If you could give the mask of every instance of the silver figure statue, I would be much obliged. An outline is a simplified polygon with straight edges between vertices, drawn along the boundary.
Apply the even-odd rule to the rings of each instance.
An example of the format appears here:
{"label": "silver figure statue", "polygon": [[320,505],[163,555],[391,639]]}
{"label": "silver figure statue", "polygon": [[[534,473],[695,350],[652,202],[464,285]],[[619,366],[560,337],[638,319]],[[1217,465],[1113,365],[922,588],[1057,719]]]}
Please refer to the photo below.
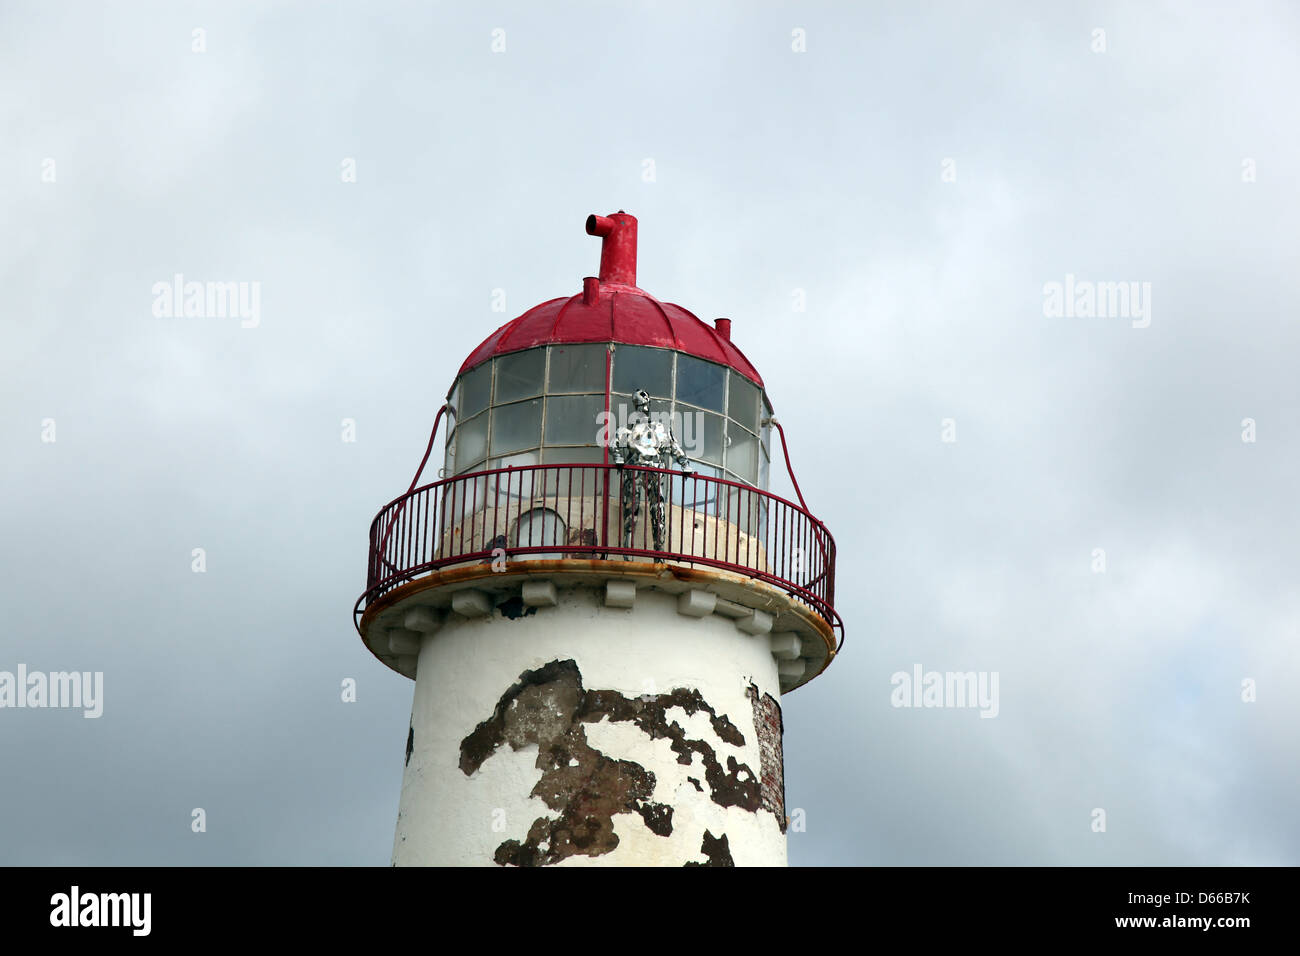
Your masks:
{"label": "silver figure statue", "polygon": [[[621,467],[625,465],[669,469],[675,459],[685,474],[694,474],[689,460],[668,427],[663,422],[650,419],[650,397],[643,388],[634,393],[634,404],[639,414],[631,427],[620,427],[612,452],[612,462]],[[644,471],[623,474],[621,489],[623,548],[632,548],[636,520],[640,505],[640,489],[644,485],[654,542],[654,551],[663,551],[666,522],[663,483],[667,476],[658,472]]]}

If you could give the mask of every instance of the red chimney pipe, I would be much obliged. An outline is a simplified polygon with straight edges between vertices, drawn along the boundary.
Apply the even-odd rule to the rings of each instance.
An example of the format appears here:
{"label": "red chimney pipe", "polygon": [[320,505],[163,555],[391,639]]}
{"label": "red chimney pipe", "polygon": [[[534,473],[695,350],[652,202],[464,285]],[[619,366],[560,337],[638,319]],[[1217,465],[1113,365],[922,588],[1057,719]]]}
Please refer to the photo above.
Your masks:
{"label": "red chimney pipe", "polygon": [[586,221],[586,234],[602,237],[602,248],[599,275],[601,283],[615,283],[636,287],[637,229],[637,219],[621,210],[607,217],[591,214]]}
{"label": "red chimney pipe", "polygon": [[717,318],[714,323],[716,332],[725,340],[730,341],[731,337],[731,320],[727,318]]}

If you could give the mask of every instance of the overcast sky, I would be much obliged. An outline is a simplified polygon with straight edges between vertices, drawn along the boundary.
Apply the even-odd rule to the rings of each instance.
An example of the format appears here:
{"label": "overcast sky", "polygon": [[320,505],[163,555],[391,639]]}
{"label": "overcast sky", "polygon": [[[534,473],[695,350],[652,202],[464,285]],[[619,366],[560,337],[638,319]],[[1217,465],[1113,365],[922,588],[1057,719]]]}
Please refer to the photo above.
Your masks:
{"label": "overcast sky", "polygon": [[[542,4],[4,3],[0,9],[0,513],[1,669],[104,671],[104,712],[0,709],[0,862],[31,864],[388,864],[413,685],[373,660],[353,630],[350,608],[364,586],[368,521],[410,482],[435,411],[463,358],[498,325],[544,299],[577,293],[600,255],[582,220],[622,208],[640,218],[640,286],[705,318],[733,317],[733,337],[765,378],[806,498],[839,542],[837,593],[848,644],[827,673],[784,699],[787,803],[808,821],[789,841],[792,864],[1300,864],[1300,533],[1295,490],[1300,480],[1299,14],[1290,3]],[[891,674],[914,669],[998,673],[1000,713],[891,707]],[[259,321],[155,316],[153,286],[175,276],[260,284]],[[1073,281],[1149,283],[1147,319],[1046,315],[1044,286]],[[190,832],[194,807],[207,811],[207,833]],[[357,703],[339,700],[346,677],[358,681]]]}

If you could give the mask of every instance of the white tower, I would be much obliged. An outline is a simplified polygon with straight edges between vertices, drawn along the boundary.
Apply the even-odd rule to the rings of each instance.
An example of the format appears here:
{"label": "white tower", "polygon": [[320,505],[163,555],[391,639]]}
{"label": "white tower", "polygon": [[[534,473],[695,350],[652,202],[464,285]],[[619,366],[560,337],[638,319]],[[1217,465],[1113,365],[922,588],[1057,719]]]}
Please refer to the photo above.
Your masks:
{"label": "white tower", "polygon": [[[785,865],[786,830],[780,697],[822,672],[837,653],[842,627],[833,606],[834,544],[827,529],[801,505],[767,493],[774,421],[761,377],[730,339],[729,319],[710,327],[683,308],[658,301],[636,286],[636,219],[621,212],[587,219],[587,233],[603,238],[600,277],[585,279],[582,294],[545,302],[496,330],[465,360],[448,394],[444,476],[389,503],[371,525],[368,588],[356,604],[357,626],[372,654],[416,682],[393,857],[394,865]],[[649,395],[648,414],[690,462],[619,456],[639,422],[636,392]]]}

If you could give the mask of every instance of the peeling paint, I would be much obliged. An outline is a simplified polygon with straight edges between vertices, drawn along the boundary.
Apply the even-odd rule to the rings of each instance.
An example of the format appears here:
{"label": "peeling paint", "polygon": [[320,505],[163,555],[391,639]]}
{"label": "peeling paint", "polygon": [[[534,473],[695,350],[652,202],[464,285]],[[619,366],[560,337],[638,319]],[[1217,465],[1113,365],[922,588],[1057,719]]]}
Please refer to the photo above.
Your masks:
{"label": "peeling paint", "polygon": [[515,620],[525,616],[535,614],[538,608],[532,606],[526,606],[518,594],[497,605],[496,609],[500,611],[505,618]]}
{"label": "peeling paint", "polygon": [[[712,729],[722,741],[737,747],[745,745],[745,737],[726,715],[718,715],[697,690],[679,688],[662,695],[629,698],[614,690],[585,690],[575,660],[554,660],[535,670],[527,671],[501,697],[490,716],[461,742],[459,766],[466,776],[472,775],[505,743],[516,751],[533,744],[539,748],[535,766],[543,773],[531,792],[558,815],[534,819],[525,840],[507,840],[497,847],[494,858],[500,865],[547,865],[574,855],[601,856],[619,846],[612,819],[618,813],[637,813],[652,833],[668,837],[672,832],[673,807],[653,802],[655,775],[636,762],[611,758],[589,745],[584,725],[603,721],[630,722],[651,739],[666,739],[680,764],[692,765],[697,755],[704,767],[709,798],[718,805],[756,812],[763,806],[760,778],[730,755],[724,767],[709,741],[689,738],[680,724],[667,718],[669,709],[679,707],[688,715],[707,713]],[[718,842],[706,833],[707,852],[728,862],[711,865],[732,865],[725,835]],[[691,780],[702,793],[699,780]]]}
{"label": "peeling paint", "polygon": [[408,740],[406,745],[405,760],[405,765],[408,765],[413,752],[414,740],[414,734],[413,725],[408,727]]}
{"label": "peeling paint", "polygon": [[730,853],[728,837],[725,833],[716,839],[707,828],[702,837],[701,852],[707,857],[704,862],[688,862],[683,865],[686,867],[735,867],[734,861]]}

